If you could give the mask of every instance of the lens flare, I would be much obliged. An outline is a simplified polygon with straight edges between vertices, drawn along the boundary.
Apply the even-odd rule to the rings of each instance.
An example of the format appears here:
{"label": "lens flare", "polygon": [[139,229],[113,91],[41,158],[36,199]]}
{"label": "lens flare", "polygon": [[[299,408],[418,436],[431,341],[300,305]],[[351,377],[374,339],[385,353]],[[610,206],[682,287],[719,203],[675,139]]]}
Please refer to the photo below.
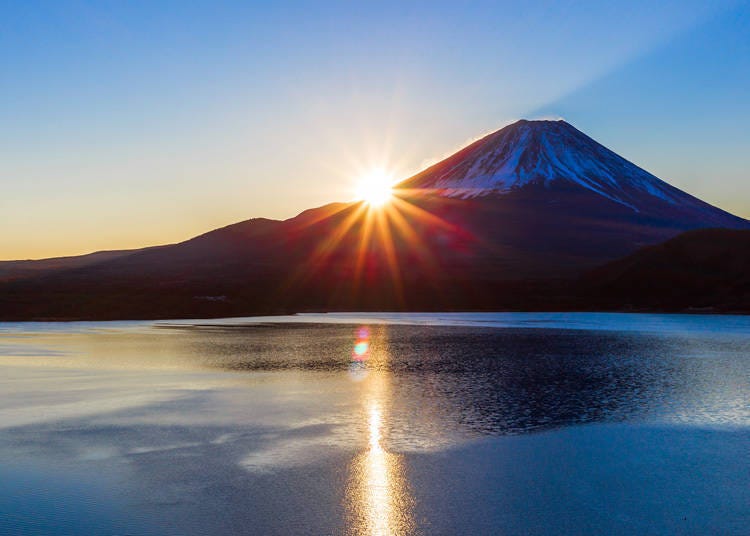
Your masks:
{"label": "lens flare", "polygon": [[357,339],[356,339],[352,353],[352,360],[361,362],[367,360],[369,357],[370,346],[369,339],[369,329],[363,326],[357,329],[356,332]]}
{"label": "lens flare", "polygon": [[367,367],[366,362],[370,356],[370,341],[369,343],[370,330],[365,326],[361,326],[355,330],[355,342],[353,347],[349,369],[350,376],[357,381],[363,379],[367,373]]}
{"label": "lens flare", "polygon": [[354,353],[357,357],[361,358],[367,354],[369,347],[368,341],[358,341],[354,347]]}

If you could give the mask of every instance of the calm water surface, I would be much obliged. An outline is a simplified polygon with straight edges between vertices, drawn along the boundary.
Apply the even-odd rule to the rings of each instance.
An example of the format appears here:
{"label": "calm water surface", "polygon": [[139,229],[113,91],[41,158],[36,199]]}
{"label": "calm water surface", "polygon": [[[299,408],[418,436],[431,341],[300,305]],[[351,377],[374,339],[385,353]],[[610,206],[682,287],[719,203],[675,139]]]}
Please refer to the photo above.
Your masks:
{"label": "calm water surface", "polygon": [[744,534],[750,520],[750,317],[592,314],[340,314],[206,321],[0,324],[0,534],[322,534],[713,533]]}

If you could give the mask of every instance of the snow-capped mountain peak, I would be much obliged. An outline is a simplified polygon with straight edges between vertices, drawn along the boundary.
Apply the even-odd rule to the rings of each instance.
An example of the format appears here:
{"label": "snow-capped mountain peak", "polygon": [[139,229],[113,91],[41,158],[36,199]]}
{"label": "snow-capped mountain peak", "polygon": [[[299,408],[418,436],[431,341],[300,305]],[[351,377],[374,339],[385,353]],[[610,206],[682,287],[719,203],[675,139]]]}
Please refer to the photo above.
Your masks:
{"label": "snow-capped mountain peak", "polygon": [[467,198],[496,194],[504,194],[532,185],[549,187],[561,181],[578,185],[638,212],[642,203],[649,198],[671,204],[698,201],[616,154],[564,121],[536,121],[520,120],[471,144],[455,154],[402,183],[403,188],[433,190],[445,196]]}

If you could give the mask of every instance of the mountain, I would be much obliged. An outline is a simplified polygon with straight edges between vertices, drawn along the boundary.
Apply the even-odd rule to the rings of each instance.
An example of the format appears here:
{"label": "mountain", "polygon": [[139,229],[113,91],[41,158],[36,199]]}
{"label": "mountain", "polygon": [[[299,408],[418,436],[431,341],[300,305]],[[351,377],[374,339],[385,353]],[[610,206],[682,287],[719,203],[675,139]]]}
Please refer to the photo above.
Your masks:
{"label": "mountain", "polygon": [[256,218],[218,229],[187,241],[0,284],[0,318],[137,318],[223,316],[308,310],[420,310],[565,308],[577,301],[570,293],[580,291],[571,282],[593,268],[695,228],[750,229],[750,223],[699,200],[666,183],[610,151],[563,121],[518,121],[482,139],[398,185],[392,202],[378,210],[361,203],[338,203],[312,209],[284,221]]}
{"label": "mountain", "polygon": [[618,308],[677,311],[693,310],[750,312],[750,230],[707,229],[687,232],[658,245],[647,247],[631,255],[598,268],[581,279],[581,294],[583,301],[591,306],[607,309]]}
{"label": "mountain", "polygon": [[35,260],[24,260],[0,261],[0,282],[39,276],[44,274],[62,270],[87,266],[129,255],[150,248],[100,251],[84,255],[59,257]]}
{"label": "mountain", "polygon": [[399,188],[406,197],[430,200],[431,210],[445,214],[447,218],[494,248],[481,253],[483,263],[505,279],[524,277],[569,277],[597,265],[628,254],[644,246],[661,242],[687,230],[702,228],[748,228],[748,221],[712,206],[670,185],[621,157],[563,121],[529,121],[521,120],[485,137],[399,184]]}
{"label": "mountain", "polygon": [[513,194],[534,189],[539,196],[543,191],[557,193],[578,190],[595,194],[643,216],[652,215],[659,219],[687,226],[744,227],[747,222],[700,200],[672,186],[618,155],[576,129],[565,121],[533,121],[521,120],[481,139],[402,183],[401,188],[433,192],[448,197],[471,198]]}

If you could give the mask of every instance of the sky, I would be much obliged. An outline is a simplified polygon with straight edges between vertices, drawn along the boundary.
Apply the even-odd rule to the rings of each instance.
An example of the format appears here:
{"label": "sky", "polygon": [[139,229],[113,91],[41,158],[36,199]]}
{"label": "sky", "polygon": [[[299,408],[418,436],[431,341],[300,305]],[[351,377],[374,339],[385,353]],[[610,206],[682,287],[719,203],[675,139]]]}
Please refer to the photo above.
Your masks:
{"label": "sky", "polygon": [[403,179],[479,137],[519,118],[563,118],[614,151],[683,190],[741,216],[750,218],[750,1],[647,1],[469,2],[239,2],[205,1],[20,2],[0,0],[0,259],[39,258],[177,242],[209,230],[253,217],[289,218],[307,208],[353,198],[357,179],[372,168],[383,168]]}

